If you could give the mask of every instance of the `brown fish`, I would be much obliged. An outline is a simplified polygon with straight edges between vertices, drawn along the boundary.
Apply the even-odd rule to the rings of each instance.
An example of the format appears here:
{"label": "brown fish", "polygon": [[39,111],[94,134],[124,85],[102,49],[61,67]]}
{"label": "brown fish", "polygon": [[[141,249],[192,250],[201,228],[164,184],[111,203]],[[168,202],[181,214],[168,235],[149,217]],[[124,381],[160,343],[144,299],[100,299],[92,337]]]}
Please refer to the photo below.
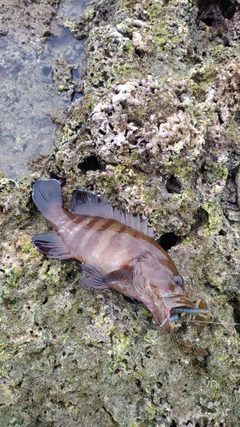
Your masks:
{"label": "brown fish", "polygon": [[34,202],[43,215],[52,223],[58,234],[42,234],[36,235],[31,239],[36,248],[50,258],[65,259],[73,258],[81,261],[83,271],[89,275],[83,280],[83,284],[89,287],[98,289],[115,288],[126,296],[143,302],[166,332],[171,331],[179,318],[180,314],[184,312],[197,313],[201,316],[207,313],[202,300],[197,307],[189,300],[183,285],[183,280],[170,256],[153,238],[153,229],[148,226],[147,220],[141,222],[139,216],[134,217],[131,213],[127,213],[112,207],[106,200],[92,193],[82,190],[74,190],[72,194],[71,207],[71,213],[64,209],[62,205],[62,193],[60,183],[56,180],[45,180],[34,183],[32,197]]}

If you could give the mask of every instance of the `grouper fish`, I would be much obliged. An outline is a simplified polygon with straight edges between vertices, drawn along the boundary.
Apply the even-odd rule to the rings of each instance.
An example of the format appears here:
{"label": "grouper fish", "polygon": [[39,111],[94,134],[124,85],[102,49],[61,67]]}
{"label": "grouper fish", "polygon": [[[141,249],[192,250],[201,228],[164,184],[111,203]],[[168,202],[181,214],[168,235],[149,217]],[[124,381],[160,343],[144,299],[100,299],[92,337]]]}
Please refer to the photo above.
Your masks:
{"label": "grouper fish", "polygon": [[57,180],[39,180],[34,184],[32,196],[34,203],[47,220],[51,223],[59,234],[38,234],[33,237],[32,241],[36,248],[48,257],[63,260],[72,258],[80,261],[82,269],[88,275],[81,283],[91,288],[101,289],[112,288],[117,290],[126,296],[143,303],[153,315],[157,323],[161,325],[164,331],[169,332],[174,328],[182,313],[189,312],[205,316],[207,312],[202,301],[196,305],[190,301],[184,288],[183,281],[174,263],[168,254],[153,238],[153,228],[148,226],[148,220],[141,221],[139,216],[134,216],[130,213],[112,207],[105,199],[85,190],[74,190],[72,194],[71,207],[71,213],[63,208],[61,186]]}

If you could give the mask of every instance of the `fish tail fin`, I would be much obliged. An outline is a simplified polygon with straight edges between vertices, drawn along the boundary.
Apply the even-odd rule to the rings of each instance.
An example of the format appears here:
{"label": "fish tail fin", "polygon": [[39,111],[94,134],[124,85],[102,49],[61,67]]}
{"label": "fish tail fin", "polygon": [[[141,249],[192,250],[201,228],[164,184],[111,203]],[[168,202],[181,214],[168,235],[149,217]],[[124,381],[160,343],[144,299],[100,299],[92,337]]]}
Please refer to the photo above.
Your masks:
{"label": "fish tail fin", "polygon": [[35,204],[40,211],[47,219],[51,221],[52,215],[51,213],[52,209],[62,208],[62,194],[61,187],[58,181],[54,179],[49,180],[40,180],[34,183],[33,188],[32,197]]}

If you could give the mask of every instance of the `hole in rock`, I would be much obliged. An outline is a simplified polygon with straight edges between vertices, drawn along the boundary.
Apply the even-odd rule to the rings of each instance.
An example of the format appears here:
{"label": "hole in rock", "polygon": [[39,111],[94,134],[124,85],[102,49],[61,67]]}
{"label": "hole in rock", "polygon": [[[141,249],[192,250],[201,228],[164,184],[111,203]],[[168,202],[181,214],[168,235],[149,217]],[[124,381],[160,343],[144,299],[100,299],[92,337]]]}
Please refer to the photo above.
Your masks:
{"label": "hole in rock", "polygon": [[97,156],[93,155],[89,155],[91,156],[86,157],[78,164],[78,168],[84,173],[85,173],[90,170],[94,170],[93,171],[97,170],[102,169],[101,164],[98,159]]}
{"label": "hole in rock", "polygon": [[238,124],[240,124],[240,110],[238,110],[237,112],[236,110],[234,117],[234,121]]}
{"label": "hole in rock", "polygon": [[177,193],[177,194],[181,193],[182,187],[181,183],[177,177],[173,175],[171,175],[168,179],[166,183],[166,188],[169,193]]}
{"label": "hole in rock", "polygon": [[225,19],[231,19],[236,11],[237,3],[236,1],[226,0],[197,0],[197,4],[199,9],[198,18],[208,26],[211,26],[215,24],[219,24]]}
{"label": "hole in rock", "polygon": [[228,233],[224,230],[222,228],[219,232],[219,235],[224,236],[228,235],[226,234]]}
{"label": "hole in rock", "polygon": [[163,234],[158,241],[158,242],[164,250],[169,250],[171,247],[176,245],[180,240],[181,239],[172,232],[168,232],[168,233]]}
{"label": "hole in rock", "polygon": [[235,327],[235,328],[239,335],[240,333],[240,308],[238,298],[234,298],[229,301],[229,302],[233,308],[233,317],[236,324]]}
{"label": "hole in rock", "polygon": [[193,217],[195,221],[194,222],[191,227],[191,231],[194,231],[198,229],[205,224],[207,224],[209,216],[207,212],[207,211],[200,207],[200,209],[199,207]]}

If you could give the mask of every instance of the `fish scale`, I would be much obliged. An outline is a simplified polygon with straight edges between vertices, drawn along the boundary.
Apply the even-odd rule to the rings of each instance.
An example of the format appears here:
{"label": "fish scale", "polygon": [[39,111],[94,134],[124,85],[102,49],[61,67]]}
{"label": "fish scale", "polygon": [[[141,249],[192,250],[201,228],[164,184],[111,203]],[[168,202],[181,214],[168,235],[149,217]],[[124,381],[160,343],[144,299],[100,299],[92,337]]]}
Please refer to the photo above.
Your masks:
{"label": "fish scale", "polygon": [[73,258],[81,261],[82,269],[89,275],[81,282],[86,286],[99,289],[110,288],[116,289],[126,296],[142,302],[151,312],[164,331],[169,332],[174,328],[182,313],[193,313],[197,316],[206,318],[205,304],[201,300],[196,307],[188,297],[184,288],[183,281],[174,263],[168,254],[152,237],[152,228],[148,227],[146,220],[142,222],[139,216],[135,217],[130,213],[114,208],[104,199],[84,190],[73,190],[70,213],[62,207],[62,193],[60,183],[56,180],[40,180],[33,185],[33,201],[44,216],[52,223],[58,234],[38,234],[31,239],[36,248],[50,258],[65,259]]}

